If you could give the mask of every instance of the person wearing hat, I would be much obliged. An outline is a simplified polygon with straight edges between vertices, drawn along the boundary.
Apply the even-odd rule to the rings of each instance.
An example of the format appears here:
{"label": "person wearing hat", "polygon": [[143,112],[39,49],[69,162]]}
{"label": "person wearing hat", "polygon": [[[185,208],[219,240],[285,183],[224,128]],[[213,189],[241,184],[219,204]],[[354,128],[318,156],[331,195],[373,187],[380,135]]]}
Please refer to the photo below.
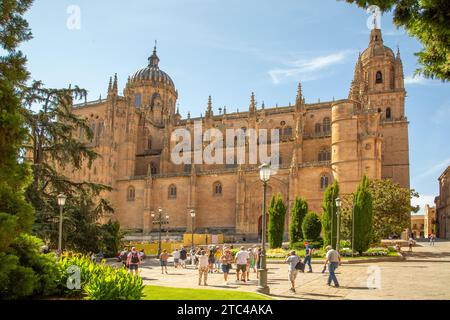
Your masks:
{"label": "person wearing hat", "polygon": [[227,282],[228,274],[231,268],[233,261],[233,257],[230,249],[225,249],[220,259],[221,267],[222,271],[224,275],[224,279],[225,283]]}
{"label": "person wearing hat", "polygon": [[341,261],[341,258],[338,252],[332,248],[329,244],[326,248],[327,253],[326,254],[326,259],[324,267],[328,264],[329,264],[329,275],[327,283],[330,287],[331,286],[331,282],[334,282],[335,287],[338,288],[339,284],[335,274],[335,271]]}
{"label": "person wearing hat", "polygon": [[[240,281],[246,282],[246,275],[247,263],[248,265],[250,259],[248,251],[247,250],[246,251],[244,246],[242,246],[241,248],[240,246],[240,251],[236,253],[236,258],[235,256],[237,267],[236,273],[237,275],[237,281],[242,280]],[[242,271],[242,277],[240,280],[239,276],[241,271]]]}

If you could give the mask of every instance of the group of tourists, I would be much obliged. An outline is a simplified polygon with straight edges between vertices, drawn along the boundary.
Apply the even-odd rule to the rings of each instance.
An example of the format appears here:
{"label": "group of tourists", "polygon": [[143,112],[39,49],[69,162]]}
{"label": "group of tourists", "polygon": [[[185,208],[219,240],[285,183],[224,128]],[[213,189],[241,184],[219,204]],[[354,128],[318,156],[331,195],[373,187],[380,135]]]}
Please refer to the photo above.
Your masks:
{"label": "group of tourists", "polygon": [[[174,268],[185,268],[189,264],[198,270],[199,276],[199,285],[207,285],[208,274],[217,273],[223,273],[225,284],[228,280],[228,275],[234,264],[236,264],[236,271],[237,281],[246,282],[250,280],[250,271],[257,272],[256,268],[260,267],[261,248],[254,246],[250,248],[241,247],[234,257],[232,253],[233,246],[222,245],[222,247],[218,246],[213,246],[205,248],[199,247],[193,248],[188,252],[183,246],[180,250],[176,249],[172,252]],[[168,261],[170,256],[166,249],[159,256],[162,274],[168,274],[167,269]]]}
{"label": "group of tourists", "polygon": [[[295,293],[295,282],[299,272],[304,272],[306,266],[310,267],[309,268],[308,273],[313,273],[311,264],[313,249],[308,243],[305,243],[305,255],[303,263],[300,258],[293,249],[288,256],[285,261],[288,265],[288,279],[291,285],[290,292]],[[338,288],[339,287],[339,283],[336,276],[335,271],[341,263],[341,259],[340,255],[338,251],[334,249],[330,245],[326,247],[326,259],[321,273],[325,273],[328,265],[329,274],[327,282],[328,287],[333,282],[335,287]]]}
{"label": "group of tourists", "polygon": [[[198,269],[198,285],[208,286],[208,274],[215,273],[223,273],[223,278],[226,285],[228,277],[235,264],[236,272],[236,281],[245,283],[250,281],[250,274],[252,270],[259,278],[257,270],[261,268],[261,256],[262,248],[255,245],[246,249],[243,245],[233,257],[232,251],[233,246],[224,245],[221,247],[217,246],[192,248],[189,252],[186,248],[176,249],[170,254],[164,248],[159,257],[162,274],[168,274],[168,265],[170,256],[173,256],[173,264],[174,268],[186,269],[189,264],[194,268]],[[305,242],[305,256],[303,260],[297,255],[295,251],[291,251],[285,261],[288,265],[288,279],[290,283],[290,292],[295,293],[295,283],[299,272],[304,272],[307,265],[309,274],[313,272],[311,264],[314,248]],[[136,275],[139,274],[139,267],[145,256],[144,250],[138,251],[135,246],[130,249],[127,247],[118,255],[118,259],[129,272]],[[336,276],[335,271],[341,263],[341,258],[338,252],[330,246],[326,246],[326,260],[321,273],[325,273],[327,267],[329,274],[327,283],[330,287],[333,282],[335,287],[339,287],[339,283]]]}

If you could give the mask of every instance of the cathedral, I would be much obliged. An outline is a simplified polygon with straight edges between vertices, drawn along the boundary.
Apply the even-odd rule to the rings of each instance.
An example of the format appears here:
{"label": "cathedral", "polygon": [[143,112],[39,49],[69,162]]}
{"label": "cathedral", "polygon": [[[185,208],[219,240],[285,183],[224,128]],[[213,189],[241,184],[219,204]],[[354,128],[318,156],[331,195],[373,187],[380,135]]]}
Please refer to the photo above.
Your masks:
{"label": "cathedral", "polygon": [[[373,179],[390,179],[409,189],[408,123],[405,113],[405,95],[403,70],[399,50],[396,54],[384,45],[381,30],[376,28],[371,31],[369,45],[358,57],[347,98],[324,102],[306,103],[299,83],[294,105],[270,107],[256,105],[254,93],[250,97],[248,110],[228,113],[225,107],[214,113],[212,98],[208,99],[204,116],[182,118],[177,107],[178,92],[171,77],[160,69],[160,61],[155,48],[146,66],[129,77],[122,94],[119,94],[117,76],[110,80],[107,98],[73,105],[73,113],[88,120],[94,135],[92,141],[87,141],[100,156],[90,168],[86,165],[80,170],[65,173],[74,180],[85,180],[109,185],[114,190],[104,195],[115,207],[114,219],[120,222],[122,228],[145,236],[157,231],[159,226],[153,223],[152,214],[162,209],[162,214],[169,217],[168,224],[163,227],[173,234],[189,232],[194,228],[196,232],[222,233],[235,240],[257,238],[261,230],[263,187],[259,177],[258,164],[205,164],[174,164],[171,160],[171,152],[177,142],[170,138],[173,131],[180,128],[193,131],[195,123],[201,122],[203,129],[215,128],[223,132],[227,129],[279,130],[279,168],[269,180],[267,205],[271,195],[281,193],[289,211],[295,198],[299,196],[307,200],[310,210],[320,214],[324,190],[335,180],[339,181],[341,194],[354,192],[363,175]],[[80,140],[87,140],[81,129],[77,134]],[[191,219],[190,210],[196,211],[195,219]],[[289,214],[286,215],[286,231],[289,224]]]}

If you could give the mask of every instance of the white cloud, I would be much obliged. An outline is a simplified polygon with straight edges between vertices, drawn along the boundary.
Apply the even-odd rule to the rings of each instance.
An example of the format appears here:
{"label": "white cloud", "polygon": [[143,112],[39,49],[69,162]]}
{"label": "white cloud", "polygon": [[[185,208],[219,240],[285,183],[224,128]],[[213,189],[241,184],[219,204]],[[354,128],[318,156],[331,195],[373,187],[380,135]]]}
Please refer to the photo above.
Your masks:
{"label": "white cloud", "polygon": [[417,84],[421,85],[426,84],[427,81],[428,80],[421,76],[407,76],[405,79],[405,84],[408,85],[412,85]]}
{"label": "white cloud", "polygon": [[354,51],[347,50],[330,54],[325,56],[321,56],[308,59],[302,58],[286,63],[290,67],[284,68],[273,69],[268,72],[274,84],[278,84],[284,79],[289,79],[305,81],[311,81],[323,77],[323,72],[319,73],[318,71],[322,71],[329,67],[343,62],[350,54],[354,53]]}
{"label": "white cloud", "polygon": [[424,178],[434,174],[438,174],[442,171],[449,165],[450,165],[450,158],[449,158],[442,161],[441,161],[428,169],[417,176],[416,179],[418,181]]}
{"label": "white cloud", "polygon": [[420,75],[414,76],[415,75],[405,76],[405,85],[410,86],[417,85],[424,86],[435,85],[439,84],[439,81],[431,79],[428,79]]}
{"label": "white cloud", "polygon": [[411,202],[412,206],[416,206],[419,205],[420,209],[420,211],[415,214],[424,214],[424,208],[427,203],[430,207],[434,206],[434,203],[435,195],[421,195],[417,198],[413,198]]}

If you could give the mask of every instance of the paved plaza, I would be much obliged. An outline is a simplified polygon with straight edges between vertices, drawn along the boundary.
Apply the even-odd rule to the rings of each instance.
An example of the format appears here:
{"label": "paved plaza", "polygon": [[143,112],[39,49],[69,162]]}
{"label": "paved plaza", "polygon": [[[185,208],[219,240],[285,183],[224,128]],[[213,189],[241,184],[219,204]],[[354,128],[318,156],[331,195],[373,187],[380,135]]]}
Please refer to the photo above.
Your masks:
{"label": "paved plaza", "polygon": [[[288,291],[289,287],[287,276],[287,265],[270,263],[268,265],[269,272],[268,277],[272,297],[278,299],[420,299],[450,299],[450,242],[437,242],[433,248],[426,243],[422,243],[415,247],[412,254],[407,252],[406,261],[351,264],[344,264],[338,268],[337,273],[341,288],[327,287],[326,282],[328,274],[321,274],[322,264],[313,264],[313,273],[299,273],[297,280],[297,293],[293,294]],[[208,274],[208,286],[198,286],[197,270],[190,266],[186,269],[173,269],[173,263],[169,263],[168,274],[162,274],[157,260],[148,258],[142,267],[141,272],[145,284],[172,287],[222,289],[233,291],[255,291],[257,285],[256,274],[251,271],[250,282],[244,283],[236,281],[235,269],[232,270],[227,283],[223,281],[223,274]]]}

